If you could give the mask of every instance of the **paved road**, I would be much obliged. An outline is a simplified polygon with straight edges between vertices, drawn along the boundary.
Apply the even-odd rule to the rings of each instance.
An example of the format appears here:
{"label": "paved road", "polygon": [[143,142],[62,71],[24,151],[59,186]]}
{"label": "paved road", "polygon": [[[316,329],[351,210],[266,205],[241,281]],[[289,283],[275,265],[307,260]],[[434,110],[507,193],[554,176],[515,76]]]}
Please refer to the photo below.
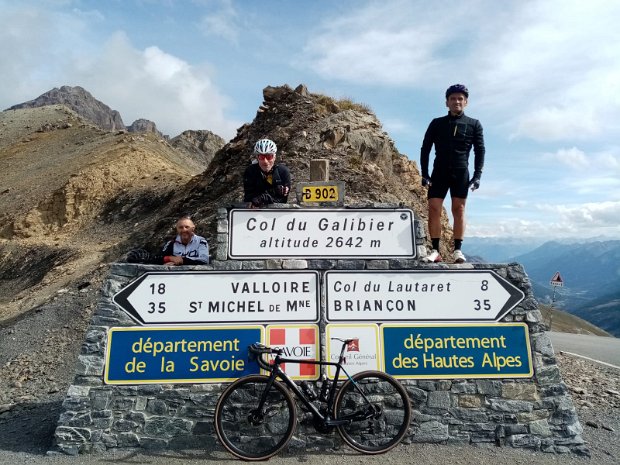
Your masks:
{"label": "paved road", "polygon": [[620,338],[603,337],[599,336],[566,333],[550,332],[549,334],[555,351],[565,351],[585,356],[620,367]]}

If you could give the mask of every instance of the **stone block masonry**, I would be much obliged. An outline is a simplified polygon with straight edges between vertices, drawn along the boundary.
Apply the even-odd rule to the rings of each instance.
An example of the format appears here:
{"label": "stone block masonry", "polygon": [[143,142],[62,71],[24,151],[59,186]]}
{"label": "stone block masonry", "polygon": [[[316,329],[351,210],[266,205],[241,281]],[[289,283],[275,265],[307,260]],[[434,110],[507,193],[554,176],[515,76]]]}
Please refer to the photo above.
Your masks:
{"label": "stone block masonry", "polygon": [[[296,260],[277,259],[237,261],[228,260],[226,254],[228,237],[227,210],[218,210],[218,239],[210,241],[216,257],[209,266],[177,267],[173,271],[234,270],[316,270],[322,275],[329,270],[492,270],[522,291],[526,298],[502,318],[501,322],[524,322],[528,329],[534,377],[513,379],[401,379],[409,394],[414,409],[408,442],[490,444],[498,446],[525,448],[542,452],[588,454],[575,408],[557,365],[552,347],[531,289],[529,278],[519,264],[497,265],[478,264],[446,265],[425,264],[416,259],[340,260],[336,259]],[[220,383],[200,384],[168,384],[114,385],[104,383],[107,335],[111,328],[133,327],[137,324],[111,300],[115,294],[134,279],[149,271],[163,272],[169,269],[158,266],[116,263],[112,265],[80,353],[74,381],[67,393],[55,434],[55,451],[73,455],[116,448],[171,449],[195,448],[202,449],[218,449],[213,424],[214,406],[225,385]],[[308,416],[301,415],[295,439],[289,444],[289,449],[318,450],[342,447],[336,432],[326,435],[317,435]],[[319,327],[324,331],[326,306],[322,304]],[[415,227],[418,243],[423,245],[423,227]],[[325,354],[324,337],[322,350]]]}

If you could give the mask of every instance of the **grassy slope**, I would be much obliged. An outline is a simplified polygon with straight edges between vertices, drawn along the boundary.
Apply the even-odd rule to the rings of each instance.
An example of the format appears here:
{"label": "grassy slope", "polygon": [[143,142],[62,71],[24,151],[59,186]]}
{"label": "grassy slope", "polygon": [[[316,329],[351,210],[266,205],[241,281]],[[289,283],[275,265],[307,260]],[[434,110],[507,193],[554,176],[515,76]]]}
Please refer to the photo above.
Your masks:
{"label": "grassy slope", "polygon": [[592,324],[576,316],[555,308],[551,312],[551,307],[547,305],[540,305],[539,307],[544,317],[544,321],[548,324],[551,316],[552,326],[551,331],[570,333],[585,334],[614,337],[612,335]]}

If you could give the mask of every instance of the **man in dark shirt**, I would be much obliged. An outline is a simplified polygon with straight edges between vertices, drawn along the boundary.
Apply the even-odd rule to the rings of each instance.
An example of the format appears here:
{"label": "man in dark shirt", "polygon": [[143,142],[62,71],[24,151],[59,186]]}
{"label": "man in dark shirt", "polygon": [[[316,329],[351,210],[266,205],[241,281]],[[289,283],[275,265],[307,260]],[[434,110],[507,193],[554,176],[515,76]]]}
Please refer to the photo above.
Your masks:
{"label": "man in dark shirt", "polygon": [[[454,246],[453,259],[455,263],[462,263],[466,260],[461,248],[465,230],[465,206],[469,188],[473,191],[479,188],[484,161],[485,151],[482,126],[479,121],[465,115],[464,110],[468,102],[469,92],[466,86],[458,83],[449,87],[446,92],[446,105],[449,110],[448,115],[433,120],[426,131],[421,149],[421,157],[422,185],[428,187],[429,218],[428,223],[432,244],[432,251],[424,260],[428,262],[441,262],[442,258],[439,252],[439,243],[441,235],[441,214],[444,200],[449,189],[451,197],[451,208],[454,219],[453,233],[454,237]],[[471,178],[468,168],[469,155],[473,145],[475,155],[474,164],[474,172]],[[429,177],[429,156],[433,144],[435,148],[435,156],[432,173]]]}
{"label": "man in dark shirt", "polygon": [[249,208],[260,208],[273,203],[286,203],[290,191],[291,181],[290,173],[287,167],[276,163],[276,157],[277,147],[275,143],[268,139],[260,139],[255,143],[254,151],[257,161],[248,166],[244,174],[244,202],[248,202]]}

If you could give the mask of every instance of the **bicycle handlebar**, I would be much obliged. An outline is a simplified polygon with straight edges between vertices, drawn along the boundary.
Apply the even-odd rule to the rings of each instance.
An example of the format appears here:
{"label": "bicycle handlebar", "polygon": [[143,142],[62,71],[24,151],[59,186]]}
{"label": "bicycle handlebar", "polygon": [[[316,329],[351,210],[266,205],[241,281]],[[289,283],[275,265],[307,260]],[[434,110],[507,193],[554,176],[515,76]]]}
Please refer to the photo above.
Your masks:
{"label": "bicycle handlebar", "polygon": [[253,343],[248,347],[249,351],[255,354],[263,354],[267,353],[274,354],[282,354],[283,350],[281,349],[268,347],[260,343]]}
{"label": "bicycle handlebar", "polygon": [[264,345],[260,343],[252,343],[248,348],[249,351],[254,357],[257,361],[260,367],[264,369],[269,370],[271,365],[263,359],[263,354],[271,354],[282,355],[283,350],[278,348],[272,348]]}
{"label": "bicycle handlebar", "polygon": [[[247,347],[251,358],[252,359],[256,359],[260,367],[268,371],[271,367],[270,363],[264,360],[263,357],[264,354],[274,354],[278,356],[282,355],[284,353],[283,349],[279,348],[273,348],[265,345],[258,342],[256,342]],[[342,358],[345,351],[348,345],[356,339],[344,339],[333,337],[330,339],[340,341],[343,343],[340,357]]]}

